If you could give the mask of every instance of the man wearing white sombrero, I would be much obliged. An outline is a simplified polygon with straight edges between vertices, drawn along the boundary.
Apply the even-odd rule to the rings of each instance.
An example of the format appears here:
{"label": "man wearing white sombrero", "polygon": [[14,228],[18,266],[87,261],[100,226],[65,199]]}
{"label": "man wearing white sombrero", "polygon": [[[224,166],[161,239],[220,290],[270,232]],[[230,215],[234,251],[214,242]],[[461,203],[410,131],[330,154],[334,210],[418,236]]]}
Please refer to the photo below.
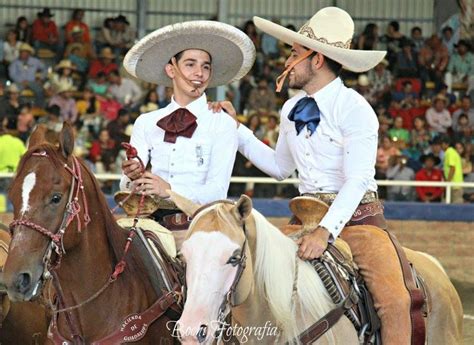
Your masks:
{"label": "man wearing white sombrero", "polygon": [[[148,82],[173,88],[172,102],[164,108],[140,115],[134,125],[130,142],[136,149],[145,166],[151,162],[151,172],[146,172],[142,177],[139,164],[134,160],[125,161],[122,166],[124,174],[120,186],[124,189],[130,179],[147,194],[168,197],[166,190],[171,189],[193,201],[203,204],[226,198],[238,143],[237,128],[234,121],[227,116],[215,116],[208,108],[205,88],[223,85],[245,76],[252,66],[255,58],[255,48],[251,40],[241,31],[229,25],[212,21],[191,21],[167,26],[153,32],[141,39],[125,56],[124,65],[127,71],[136,77]],[[166,228],[175,225],[186,226],[187,217],[181,214],[170,214],[158,219]]]}
{"label": "man wearing white sombrero", "polygon": [[[286,61],[286,69],[277,80],[277,92],[282,86],[286,76],[289,80],[289,87],[303,90],[287,101],[282,108],[280,132],[275,151],[262,143],[244,126],[239,126],[239,150],[260,169],[279,180],[287,178],[297,169],[299,173],[301,194],[315,197],[329,204],[330,208],[315,231],[299,239],[299,256],[304,259],[313,259],[321,256],[330,241],[339,236],[349,243],[356,261],[374,298],[376,307],[382,323],[382,339],[384,345],[411,344],[412,326],[410,311],[411,292],[405,287],[403,271],[397,254],[396,241],[387,231],[382,207],[377,196],[377,186],[374,178],[378,133],[378,122],[374,111],[363,97],[353,90],[345,87],[338,76],[342,68],[357,72],[367,71],[381,62],[387,52],[351,50],[350,46],[355,24],[348,13],[336,7],[328,7],[320,10],[297,32],[255,16],[253,20],[259,29],[292,46],[291,54]],[[421,332],[414,344],[424,344],[424,328],[417,325],[412,333]],[[349,225],[371,224],[378,227],[354,228]],[[234,116],[233,110],[227,102],[221,106]]]}

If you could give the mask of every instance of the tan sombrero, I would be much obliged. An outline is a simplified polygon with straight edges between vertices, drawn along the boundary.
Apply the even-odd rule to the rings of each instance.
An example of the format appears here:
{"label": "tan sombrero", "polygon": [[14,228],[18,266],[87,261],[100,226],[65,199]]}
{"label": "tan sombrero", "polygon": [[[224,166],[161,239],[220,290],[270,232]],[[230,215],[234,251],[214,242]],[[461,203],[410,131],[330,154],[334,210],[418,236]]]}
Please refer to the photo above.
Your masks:
{"label": "tan sombrero", "polygon": [[386,55],[386,51],[376,51],[354,50],[350,49],[351,42],[354,32],[354,24],[352,19],[346,11],[336,7],[327,7],[320,10],[305,24],[296,32],[274,23],[259,17],[252,17],[257,28],[274,37],[290,45],[297,43],[307,48],[320,53],[335,61],[340,63],[345,69],[356,72],[363,72],[371,69],[377,65]]}
{"label": "tan sombrero", "polygon": [[213,87],[227,84],[232,81],[242,78],[251,68],[254,62],[256,53],[254,45],[248,36],[240,30],[230,25],[214,21],[192,21],[173,24],[154,31],[143,38],[129,50],[124,59],[124,66],[127,71],[134,76],[145,81],[166,86],[172,86],[172,82],[165,72],[165,67],[173,56],[187,49],[199,49],[208,52],[212,59],[212,72],[208,87]]}
{"label": "tan sombrero", "polygon": [[66,69],[66,68],[69,69],[74,70],[76,69],[75,65],[73,65],[72,61],[67,59],[63,59],[55,66],[55,70]]}

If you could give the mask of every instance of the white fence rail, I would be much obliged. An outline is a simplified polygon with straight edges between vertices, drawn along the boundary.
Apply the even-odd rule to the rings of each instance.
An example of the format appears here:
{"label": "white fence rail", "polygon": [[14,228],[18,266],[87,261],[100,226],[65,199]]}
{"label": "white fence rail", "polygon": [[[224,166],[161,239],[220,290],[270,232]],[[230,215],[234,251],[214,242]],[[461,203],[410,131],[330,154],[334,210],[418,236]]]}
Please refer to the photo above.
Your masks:
{"label": "white fence rail", "polygon": [[[419,181],[382,180],[376,180],[378,186],[400,186],[423,187],[442,187],[446,188],[445,202],[450,205],[451,201],[452,187],[474,188],[474,182],[467,182],[459,183],[451,182]],[[278,181],[272,178],[264,177],[243,177],[237,176],[231,178],[231,183],[246,183],[269,184],[298,184],[299,180],[296,178],[290,178],[282,181]],[[119,180],[122,176],[119,174],[95,174],[95,177],[99,180],[105,181],[112,180]],[[0,173],[0,179],[11,178],[15,174],[11,173]]]}

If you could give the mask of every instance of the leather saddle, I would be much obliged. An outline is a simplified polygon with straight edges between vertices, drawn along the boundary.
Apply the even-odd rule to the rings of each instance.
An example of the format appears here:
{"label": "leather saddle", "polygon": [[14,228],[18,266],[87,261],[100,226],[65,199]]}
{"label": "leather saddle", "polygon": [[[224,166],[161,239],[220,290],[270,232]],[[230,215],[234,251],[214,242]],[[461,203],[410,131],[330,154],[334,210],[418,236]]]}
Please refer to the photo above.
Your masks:
{"label": "leather saddle", "polygon": [[[381,344],[380,329],[380,321],[375,309],[373,300],[358,270],[357,264],[353,260],[350,248],[346,242],[338,238],[327,248],[321,258],[309,261],[318,273],[332,300],[337,305],[347,299],[354,290],[358,295],[358,302],[344,313],[353,324],[359,335],[360,344]],[[291,238],[296,240],[315,229],[329,209],[328,204],[312,197],[302,196],[291,199],[289,206],[295,217],[301,222],[302,226],[298,227],[286,227],[283,231]],[[412,267],[412,271],[418,286],[423,292],[425,299],[425,317],[428,313],[427,290],[423,280]]]}

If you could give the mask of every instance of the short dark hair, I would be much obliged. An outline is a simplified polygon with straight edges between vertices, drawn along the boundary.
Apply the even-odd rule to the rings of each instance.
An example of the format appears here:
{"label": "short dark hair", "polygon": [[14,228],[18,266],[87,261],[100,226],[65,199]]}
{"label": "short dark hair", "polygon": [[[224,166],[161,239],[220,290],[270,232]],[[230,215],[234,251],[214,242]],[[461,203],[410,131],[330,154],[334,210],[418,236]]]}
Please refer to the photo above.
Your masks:
{"label": "short dark hair", "polygon": [[411,29],[411,33],[414,33],[415,31],[419,31],[421,34],[422,30],[419,26],[416,26]]}
{"label": "short dark hair", "polygon": [[442,33],[444,33],[448,31],[449,31],[453,32],[453,29],[449,26],[445,26],[444,28],[443,26]]}
{"label": "short dark hair", "polygon": [[330,71],[334,73],[336,77],[339,76],[342,70],[342,64],[339,63],[325,56],[325,60]]}
{"label": "short dark hair", "polygon": [[398,21],[391,21],[389,24],[389,26],[392,26],[395,31],[399,31],[400,27],[400,25]]}

